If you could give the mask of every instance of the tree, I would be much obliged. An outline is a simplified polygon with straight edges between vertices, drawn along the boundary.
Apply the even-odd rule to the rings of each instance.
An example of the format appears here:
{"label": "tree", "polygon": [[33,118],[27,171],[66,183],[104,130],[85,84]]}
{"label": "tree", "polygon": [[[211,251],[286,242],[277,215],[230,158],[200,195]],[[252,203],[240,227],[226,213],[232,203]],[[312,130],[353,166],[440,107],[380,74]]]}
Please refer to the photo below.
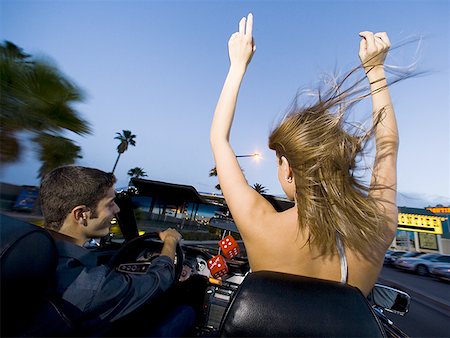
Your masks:
{"label": "tree", "polygon": [[139,167],[135,167],[135,168],[130,169],[127,174],[129,177],[130,175],[130,182],[131,184],[131,179],[134,178],[146,177],[148,176],[144,170],[144,169]]}
{"label": "tree", "polygon": [[120,157],[124,152],[128,149],[129,145],[134,146],[136,145],[136,140],[135,142],[136,135],[132,134],[132,132],[128,130],[122,130],[122,134],[118,132],[116,133],[116,137],[113,138],[116,139],[120,141],[120,144],[117,146],[118,156],[113,167],[112,172],[113,174],[114,172]]}
{"label": "tree", "polygon": [[68,139],[61,136],[57,136],[45,133],[41,133],[33,139],[39,146],[38,150],[39,158],[42,164],[40,168],[38,177],[43,178],[47,173],[60,166],[72,164],[74,163],[74,159],[83,157],[80,154],[81,148]]}
{"label": "tree", "polygon": [[[42,163],[39,176],[61,161],[65,164],[72,164],[80,155],[81,149],[71,140],[62,136],[63,131],[68,130],[80,135],[90,134],[90,128],[88,122],[79,117],[79,113],[73,108],[73,104],[84,101],[81,89],[69,80],[50,62],[37,59],[26,53],[16,45],[8,41],[4,41],[0,46],[0,144],[0,163],[12,163],[18,161],[23,150],[22,142],[18,135],[24,132],[31,134],[31,139],[36,145],[36,150]],[[48,139],[52,139],[57,143],[54,147],[48,146]]]}
{"label": "tree", "polygon": [[[217,172],[217,168],[215,167],[214,166],[211,170],[210,168],[209,177],[216,177],[218,176]],[[221,192],[221,189],[220,184],[216,184],[218,185],[215,185],[215,188],[219,191]],[[241,171],[244,172],[244,171],[241,167]]]}
{"label": "tree", "polygon": [[[217,168],[215,167],[214,167],[210,170],[209,175],[209,177],[216,177],[218,176],[217,172]],[[216,190],[220,191],[221,193],[221,189],[220,184],[216,184],[218,185],[215,185]]]}
{"label": "tree", "polygon": [[217,175],[217,168],[215,167],[211,169],[209,173],[209,177],[217,177],[218,173]]}
{"label": "tree", "polygon": [[255,183],[253,186],[253,187],[257,192],[261,194],[265,194],[268,191],[267,188],[262,185],[258,183]]}

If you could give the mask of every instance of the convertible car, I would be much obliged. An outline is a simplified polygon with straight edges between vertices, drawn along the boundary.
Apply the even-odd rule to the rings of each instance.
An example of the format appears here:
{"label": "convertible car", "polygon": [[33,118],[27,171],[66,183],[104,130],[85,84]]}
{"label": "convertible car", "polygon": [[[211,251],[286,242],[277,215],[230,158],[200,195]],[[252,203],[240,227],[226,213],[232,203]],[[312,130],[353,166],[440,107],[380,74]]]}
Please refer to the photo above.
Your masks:
{"label": "convertible car", "polygon": [[[208,226],[198,222],[194,227],[204,226],[209,228],[208,234],[212,234],[220,239],[185,240],[178,246],[176,260],[176,283],[201,283],[204,292],[194,301],[198,319],[194,330],[188,335],[200,337],[242,337],[246,336],[265,337],[314,337],[335,336],[358,337],[406,337],[383,312],[388,311],[403,315],[408,312],[410,297],[402,291],[377,284],[367,299],[357,288],[329,281],[268,271],[251,272],[242,242],[231,219],[223,213],[223,205],[217,205],[219,217],[213,217]],[[45,229],[0,214],[1,233],[1,336],[83,336],[92,337],[111,336],[115,334],[103,322],[97,325],[86,325],[84,314],[72,305],[57,297],[53,289],[53,279],[57,258],[54,240]],[[98,255],[98,260],[123,273],[141,273],[160,250],[161,244],[156,233],[149,231],[140,236],[139,230],[143,228],[149,230],[167,215],[160,212],[158,222],[149,223],[139,210],[139,202],[150,196],[149,210],[159,205],[158,209],[163,209],[175,204],[191,201],[190,195],[174,191],[162,192],[176,187],[167,186],[154,190],[155,181],[134,180],[134,188],[117,193],[117,201],[122,211],[116,216],[123,238],[108,238],[90,249]],[[174,215],[179,227],[189,228],[189,219],[176,217],[180,209],[182,215],[189,215],[189,211],[177,208]],[[240,247],[231,254],[220,244],[229,238]],[[136,336],[138,331],[135,326],[122,327],[121,332],[127,336]],[[215,264],[216,257],[221,257],[227,266],[226,270],[217,270]],[[218,203],[204,198],[195,203]],[[175,201],[169,201],[175,192],[177,197]],[[197,207],[193,206],[191,214],[196,214]],[[281,208],[283,203],[272,201]]]}

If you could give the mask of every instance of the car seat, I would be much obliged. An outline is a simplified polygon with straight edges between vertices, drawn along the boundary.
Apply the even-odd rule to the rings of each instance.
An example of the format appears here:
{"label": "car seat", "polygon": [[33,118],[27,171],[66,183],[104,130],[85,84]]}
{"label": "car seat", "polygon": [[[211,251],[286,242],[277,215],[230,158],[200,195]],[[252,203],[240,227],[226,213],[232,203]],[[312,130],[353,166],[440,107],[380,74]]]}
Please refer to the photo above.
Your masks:
{"label": "car seat", "polygon": [[54,296],[52,291],[55,271],[57,262],[57,253],[55,244],[51,236],[45,229],[4,215],[0,215],[1,265],[1,336],[75,336],[79,334],[77,321],[81,316],[80,311],[68,303]]}
{"label": "car seat", "polygon": [[363,294],[357,288],[336,282],[283,273],[266,271],[252,272],[246,277],[228,306],[219,330],[220,337],[386,337],[382,327]]}

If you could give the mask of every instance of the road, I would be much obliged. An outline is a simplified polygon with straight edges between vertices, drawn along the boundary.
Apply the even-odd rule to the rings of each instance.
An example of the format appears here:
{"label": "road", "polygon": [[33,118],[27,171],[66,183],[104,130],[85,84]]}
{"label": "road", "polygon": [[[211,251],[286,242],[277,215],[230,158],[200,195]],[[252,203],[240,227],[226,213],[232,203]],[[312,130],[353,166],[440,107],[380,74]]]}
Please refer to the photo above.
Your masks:
{"label": "road", "polygon": [[411,295],[412,299],[409,312],[403,317],[395,314],[387,313],[387,315],[399,328],[411,337],[450,337],[450,283],[441,282],[430,277],[424,277],[416,275],[412,273],[400,271],[394,268],[388,267],[384,267],[380,275],[379,283],[392,286],[405,291]]}

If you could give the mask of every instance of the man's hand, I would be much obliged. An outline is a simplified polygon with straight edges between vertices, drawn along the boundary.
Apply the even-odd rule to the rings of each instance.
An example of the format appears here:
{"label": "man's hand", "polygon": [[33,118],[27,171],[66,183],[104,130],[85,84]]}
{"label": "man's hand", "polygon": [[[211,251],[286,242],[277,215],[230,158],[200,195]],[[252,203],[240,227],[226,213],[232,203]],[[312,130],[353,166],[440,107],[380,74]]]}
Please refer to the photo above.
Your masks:
{"label": "man's hand", "polygon": [[175,257],[176,246],[181,239],[182,235],[175,230],[176,229],[169,228],[164,231],[160,232],[159,235],[161,239],[164,243],[163,249],[161,251],[161,255],[170,257],[173,261]]}
{"label": "man's hand", "polygon": [[364,67],[366,74],[370,72],[374,68],[383,67],[386,56],[388,51],[390,47],[390,42],[388,37],[386,33],[382,32],[373,34],[372,32],[365,31],[358,34],[362,37],[360,43],[359,56],[363,67]]}
{"label": "man's hand", "polygon": [[239,31],[232,34],[229,40],[228,44],[230,63],[231,67],[243,70],[245,70],[251,59],[253,55],[256,50],[256,46],[254,43],[252,35],[253,21],[253,15],[250,13],[247,18],[242,18],[239,23]]}
{"label": "man's hand", "polygon": [[175,240],[175,243],[178,243],[179,240],[181,240],[182,235],[175,230],[176,229],[169,228],[159,233],[160,239],[164,242],[166,242],[166,239],[172,238],[171,239]]}

